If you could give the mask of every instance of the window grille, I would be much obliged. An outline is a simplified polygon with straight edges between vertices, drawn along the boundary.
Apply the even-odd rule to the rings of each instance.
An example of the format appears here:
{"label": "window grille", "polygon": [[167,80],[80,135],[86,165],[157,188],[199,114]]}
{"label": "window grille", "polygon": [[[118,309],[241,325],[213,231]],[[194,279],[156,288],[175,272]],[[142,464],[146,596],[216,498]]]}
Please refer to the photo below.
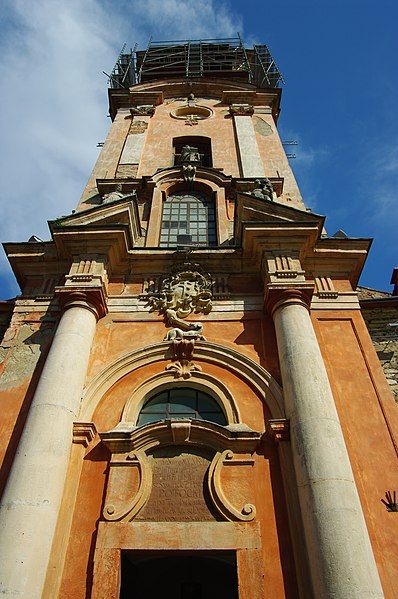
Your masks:
{"label": "window grille", "polygon": [[180,245],[192,245],[209,246],[216,245],[216,233],[214,201],[211,197],[195,192],[196,193],[178,194],[174,194],[168,197],[163,206],[163,211],[160,242],[160,247],[170,247]]}
{"label": "window grille", "polygon": [[210,421],[223,425],[227,424],[226,418],[220,406],[214,398],[207,394],[197,389],[189,388],[171,388],[160,392],[146,402],[140,413],[137,423],[137,427],[161,420],[176,419],[197,419]]}

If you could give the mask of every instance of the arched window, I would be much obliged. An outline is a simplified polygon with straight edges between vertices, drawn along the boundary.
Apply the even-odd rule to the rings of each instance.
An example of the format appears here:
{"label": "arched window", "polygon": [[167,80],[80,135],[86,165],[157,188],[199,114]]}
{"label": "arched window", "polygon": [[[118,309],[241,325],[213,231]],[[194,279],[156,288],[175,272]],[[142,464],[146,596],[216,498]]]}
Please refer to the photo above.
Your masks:
{"label": "arched window", "polygon": [[198,419],[205,420],[217,423],[221,425],[226,425],[227,421],[223,411],[217,401],[209,395],[197,389],[191,388],[182,388],[178,387],[164,390],[156,394],[145,403],[141,411],[137,422],[137,426],[141,426],[150,423],[166,419]]}
{"label": "arched window", "polygon": [[169,196],[166,200],[163,206],[163,212],[160,243],[160,247],[167,247],[181,245],[216,245],[215,213],[214,202],[212,198],[204,194],[197,192],[191,193],[177,193]]}

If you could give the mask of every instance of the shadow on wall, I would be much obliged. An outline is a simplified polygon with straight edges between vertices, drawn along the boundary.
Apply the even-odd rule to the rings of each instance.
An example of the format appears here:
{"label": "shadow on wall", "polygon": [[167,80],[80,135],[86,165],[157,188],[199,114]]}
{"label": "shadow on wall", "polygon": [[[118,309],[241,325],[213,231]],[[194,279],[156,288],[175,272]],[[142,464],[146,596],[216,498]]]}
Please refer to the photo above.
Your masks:
{"label": "shadow on wall", "polygon": [[[3,395],[3,402],[2,409],[4,416],[4,429],[12,430],[0,469],[0,495],[2,494],[18,445],[20,437],[24,427],[32,400],[56,327],[56,322],[43,322],[38,330],[34,331],[34,325],[26,323],[19,326],[17,337],[13,339],[6,351],[4,358],[4,369],[0,381],[0,391]],[[25,392],[24,382],[30,381]],[[24,394],[20,403],[20,394]],[[15,413],[18,409],[19,404],[19,413]]]}

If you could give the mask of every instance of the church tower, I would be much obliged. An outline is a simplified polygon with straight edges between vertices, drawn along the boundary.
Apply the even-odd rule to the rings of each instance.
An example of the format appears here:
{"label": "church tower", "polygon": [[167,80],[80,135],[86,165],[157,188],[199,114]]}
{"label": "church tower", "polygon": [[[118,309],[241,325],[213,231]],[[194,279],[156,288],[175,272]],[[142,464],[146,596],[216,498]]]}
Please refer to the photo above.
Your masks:
{"label": "church tower", "polygon": [[5,244],[5,250],[22,292],[9,306],[11,318],[2,344],[1,423],[0,590],[6,596],[27,599],[107,599],[153,597],[189,599],[354,599],[398,596],[398,524],[395,498],[387,493],[396,488],[398,412],[362,317],[356,289],[371,240],[327,235],[324,217],[306,209],[277,130],[282,77],[266,45],[248,48],[238,39],[150,42],[147,49],[121,53],[109,78],[110,131],[75,211],[49,223],[51,240]]}

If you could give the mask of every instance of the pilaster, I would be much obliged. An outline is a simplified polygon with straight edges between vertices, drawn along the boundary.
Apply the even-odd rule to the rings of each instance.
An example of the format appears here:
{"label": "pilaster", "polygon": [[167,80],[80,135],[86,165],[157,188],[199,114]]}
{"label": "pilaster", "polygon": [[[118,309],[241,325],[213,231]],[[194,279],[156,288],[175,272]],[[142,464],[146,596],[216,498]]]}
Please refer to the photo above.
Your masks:
{"label": "pilaster", "polygon": [[241,176],[245,177],[257,177],[261,178],[265,177],[265,171],[264,166],[256,140],[256,135],[251,117],[255,111],[251,104],[230,104],[230,114],[233,116],[240,157],[241,172]]}

